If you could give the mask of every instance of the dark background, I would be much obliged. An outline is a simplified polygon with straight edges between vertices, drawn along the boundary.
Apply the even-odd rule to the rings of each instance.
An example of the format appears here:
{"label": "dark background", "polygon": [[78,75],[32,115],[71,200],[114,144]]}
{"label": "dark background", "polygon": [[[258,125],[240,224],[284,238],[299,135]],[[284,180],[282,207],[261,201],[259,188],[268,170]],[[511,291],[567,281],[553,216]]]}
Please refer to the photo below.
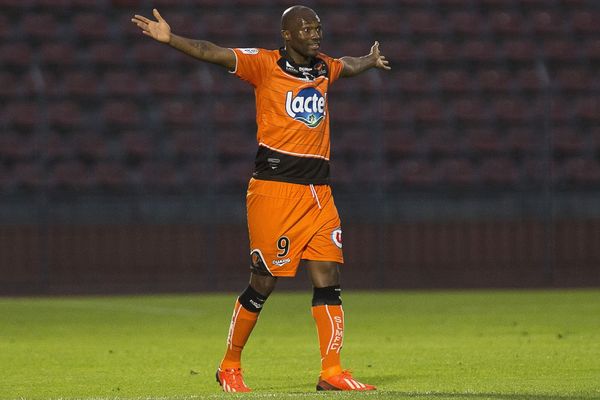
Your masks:
{"label": "dark background", "polygon": [[[600,278],[600,3],[592,0],[326,0],[302,2],[318,12],[325,31],[324,52],[336,57],[367,54],[375,39],[392,64],[392,72],[374,71],[336,83],[329,96],[332,125],[332,183],[344,230],[344,286],[358,288],[513,287],[599,286]],[[135,12],[148,16],[156,6],[177,34],[209,40],[226,47],[279,47],[279,17],[290,1],[186,1],[86,0],[66,1],[0,0],[0,294],[90,293],[239,290],[247,281],[249,260],[243,196],[256,153],[253,88],[218,67],[195,61],[142,35],[129,20]],[[297,279],[281,282],[284,288],[308,287],[304,270]]]}

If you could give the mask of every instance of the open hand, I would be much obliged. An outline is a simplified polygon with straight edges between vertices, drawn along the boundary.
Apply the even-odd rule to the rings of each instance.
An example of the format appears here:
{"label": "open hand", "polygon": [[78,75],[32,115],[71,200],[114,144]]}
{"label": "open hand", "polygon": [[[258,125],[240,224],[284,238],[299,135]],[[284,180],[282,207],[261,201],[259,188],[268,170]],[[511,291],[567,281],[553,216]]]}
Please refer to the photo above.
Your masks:
{"label": "open hand", "polygon": [[381,55],[379,48],[379,43],[380,42],[376,41],[375,42],[371,48],[371,52],[369,56],[375,59],[375,67],[378,68],[386,70],[391,70],[388,59],[387,61],[385,57],[386,56]]}
{"label": "open hand", "polygon": [[151,37],[156,40],[167,44],[170,40],[171,33],[171,29],[167,22],[162,18],[157,9],[153,9],[153,14],[157,21],[153,21],[143,16],[139,15],[134,16],[131,21],[135,24],[142,29],[142,33]]}

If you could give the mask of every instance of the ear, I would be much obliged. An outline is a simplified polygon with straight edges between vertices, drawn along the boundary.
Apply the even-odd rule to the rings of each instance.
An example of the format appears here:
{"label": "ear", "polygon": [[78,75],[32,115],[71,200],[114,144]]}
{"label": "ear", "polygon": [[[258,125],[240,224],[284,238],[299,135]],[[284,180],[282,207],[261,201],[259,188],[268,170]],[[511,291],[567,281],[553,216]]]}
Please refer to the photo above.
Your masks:
{"label": "ear", "polygon": [[281,33],[282,38],[286,41],[289,41],[291,38],[291,34],[289,30],[282,30]]}

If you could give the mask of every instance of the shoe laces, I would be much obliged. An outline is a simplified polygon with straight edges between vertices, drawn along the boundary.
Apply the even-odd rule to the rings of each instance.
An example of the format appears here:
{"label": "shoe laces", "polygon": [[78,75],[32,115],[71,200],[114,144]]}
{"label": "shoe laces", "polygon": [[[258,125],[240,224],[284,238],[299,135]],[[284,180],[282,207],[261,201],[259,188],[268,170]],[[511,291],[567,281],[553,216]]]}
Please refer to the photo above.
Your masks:
{"label": "shoe laces", "polygon": [[234,384],[243,384],[243,379],[241,373],[241,369],[239,368],[229,368],[224,370],[225,374],[226,374],[232,378]]}

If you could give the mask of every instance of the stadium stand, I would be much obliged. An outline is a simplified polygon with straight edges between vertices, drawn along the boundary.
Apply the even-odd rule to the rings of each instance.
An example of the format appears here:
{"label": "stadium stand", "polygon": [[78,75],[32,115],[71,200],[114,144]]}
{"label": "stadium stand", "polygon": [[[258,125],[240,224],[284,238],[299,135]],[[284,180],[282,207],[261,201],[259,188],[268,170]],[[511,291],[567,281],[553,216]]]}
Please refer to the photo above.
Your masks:
{"label": "stadium stand", "polygon": [[[530,181],[547,181],[540,158],[550,145],[555,183],[567,187],[599,185],[600,121],[600,6],[592,0],[484,0],[476,2],[465,0],[357,0],[351,1],[325,0],[317,6],[326,31],[326,51],[335,56],[364,54],[375,38],[395,68],[388,74],[370,74],[340,83],[331,91],[334,178],[343,189],[353,179],[365,182],[370,177],[385,190],[490,188],[521,189]],[[150,10],[146,0],[92,1],[0,0],[0,60],[0,123],[4,130],[0,140],[0,191],[30,191],[35,188],[99,192],[205,190],[208,186],[217,191],[244,186],[250,169],[254,150],[254,107],[251,88],[212,66],[199,64],[144,38],[128,20],[132,13]],[[214,0],[193,1],[153,1],[178,34],[211,39],[226,46],[277,46],[279,9],[269,1],[240,1],[235,11]]]}

